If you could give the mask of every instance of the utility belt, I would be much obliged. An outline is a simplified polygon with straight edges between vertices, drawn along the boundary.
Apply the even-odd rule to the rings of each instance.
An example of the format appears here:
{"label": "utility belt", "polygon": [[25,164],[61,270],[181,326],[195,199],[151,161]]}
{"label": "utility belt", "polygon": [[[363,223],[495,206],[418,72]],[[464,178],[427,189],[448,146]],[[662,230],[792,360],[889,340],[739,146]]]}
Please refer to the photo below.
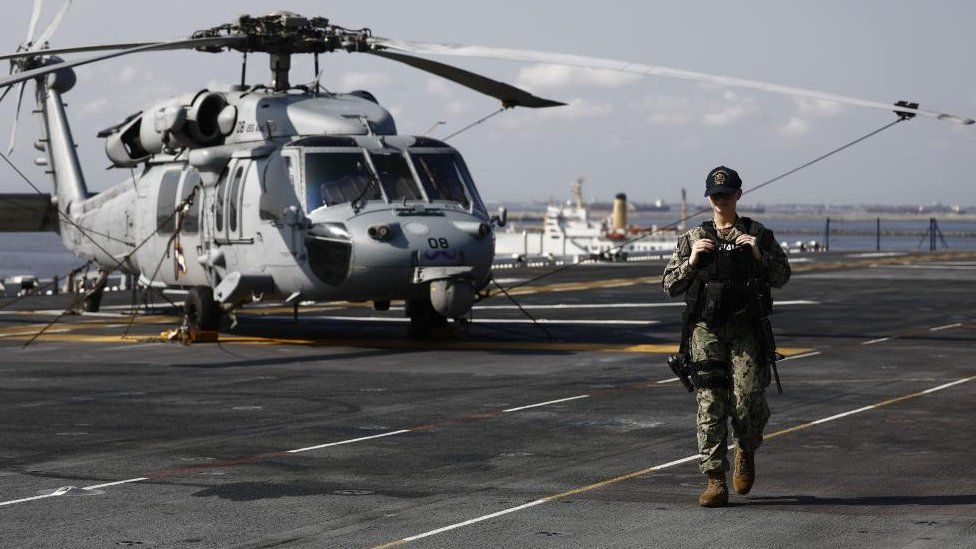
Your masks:
{"label": "utility belt", "polygon": [[682,331],[679,353],[668,357],[668,365],[689,392],[697,388],[730,389],[729,368],[727,363],[708,360],[701,363],[691,362],[690,341],[695,322],[703,321],[711,328],[729,322],[747,322],[753,327],[757,348],[757,359],[761,367],[771,369],[778,391],[783,392],[775,362],[783,357],[776,352],[776,345],[768,317],[772,312],[772,300],[768,283],[761,279],[699,279],[689,288],[687,306],[683,314]]}

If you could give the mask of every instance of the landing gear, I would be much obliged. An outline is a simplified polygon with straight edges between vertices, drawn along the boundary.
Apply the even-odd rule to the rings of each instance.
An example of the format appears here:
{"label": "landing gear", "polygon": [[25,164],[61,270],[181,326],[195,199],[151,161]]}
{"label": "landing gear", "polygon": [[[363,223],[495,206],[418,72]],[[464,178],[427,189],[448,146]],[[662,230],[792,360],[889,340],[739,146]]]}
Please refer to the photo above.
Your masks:
{"label": "landing gear", "polygon": [[110,272],[104,270],[100,270],[99,275],[92,288],[88,290],[82,300],[81,306],[84,312],[99,312],[100,305]]}
{"label": "landing gear", "polygon": [[185,314],[184,319],[185,325],[192,330],[208,332],[213,332],[218,330],[222,310],[213,298],[213,292],[211,288],[198,286],[191,289],[186,298],[184,305]]}
{"label": "landing gear", "polygon": [[442,328],[448,325],[448,319],[437,312],[433,307],[428,298],[409,299],[406,304],[406,314],[410,320],[409,334],[414,337],[427,337],[431,335],[432,329],[438,328]]}

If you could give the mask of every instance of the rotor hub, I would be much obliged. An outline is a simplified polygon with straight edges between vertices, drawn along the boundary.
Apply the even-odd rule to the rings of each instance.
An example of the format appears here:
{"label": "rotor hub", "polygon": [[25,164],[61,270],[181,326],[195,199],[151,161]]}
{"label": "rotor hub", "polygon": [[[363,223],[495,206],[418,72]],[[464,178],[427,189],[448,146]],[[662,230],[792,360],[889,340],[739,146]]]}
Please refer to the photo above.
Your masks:
{"label": "rotor hub", "polygon": [[298,14],[283,11],[257,17],[241,15],[236,22],[198,31],[193,34],[193,38],[236,36],[242,38],[240,42],[228,45],[198,48],[200,51],[219,52],[225,47],[247,53],[252,52],[261,52],[278,55],[327,53],[342,49],[350,52],[369,50],[368,39],[373,35],[369,29],[352,30],[330,24],[328,19],[323,17],[307,18]]}

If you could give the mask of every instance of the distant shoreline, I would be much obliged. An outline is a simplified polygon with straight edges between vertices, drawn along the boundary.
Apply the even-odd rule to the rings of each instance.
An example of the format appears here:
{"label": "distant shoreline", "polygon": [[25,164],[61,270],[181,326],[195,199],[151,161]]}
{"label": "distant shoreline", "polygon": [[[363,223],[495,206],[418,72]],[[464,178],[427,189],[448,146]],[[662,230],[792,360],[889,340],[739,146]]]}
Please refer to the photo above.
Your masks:
{"label": "distant shoreline", "polygon": [[[976,213],[967,213],[963,214],[949,213],[856,213],[847,212],[841,213],[790,213],[773,211],[767,212],[751,212],[747,210],[741,214],[761,220],[776,221],[822,221],[829,217],[832,220],[843,222],[857,222],[874,221],[879,218],[883,221],[927,221],[933,217],[940,221],[976,222]],[[544,211],[512,210],[508,214],[510,219],[518,221],[533,220],[541,220],[544,216]],[[639,210],[628,212],[630,216],[651,216],[672,217],[675,221],[681,217],[679,209],[673,209],[669,211]],[[611,210],[590,208],[591,219],[598,219],[611,215]],[[690,214],[698,210],[693,207],[689,207]],[[704,213],[696,217],[701,217],[708,214]]]}

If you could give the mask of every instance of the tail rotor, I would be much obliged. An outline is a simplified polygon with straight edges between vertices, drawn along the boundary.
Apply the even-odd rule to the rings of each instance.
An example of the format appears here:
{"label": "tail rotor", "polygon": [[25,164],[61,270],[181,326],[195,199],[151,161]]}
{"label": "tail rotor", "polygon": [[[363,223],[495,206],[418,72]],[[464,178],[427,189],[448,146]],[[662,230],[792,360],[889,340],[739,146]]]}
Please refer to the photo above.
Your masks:
{"label": "tail rotor", "polygon": [[[35,40],[34,36],[43,6],[43,0],[35,0],[27,33],[24,43],[19,47],[17,51],[36,52],[40,55],[49,40],[60,25],[71,4],[72,0],[66,0],[49,24]],[[19,116],[23,100],[26,82],[20,82],[18,85],[16,110],[10,134],[10,139],[7,154],[11,154],[15,147]],[[33,56],[10,59],[10,74],[12,74],[33,68],[38,58]],[[6,88],[0,97],[1,103],[13,87]]]}

